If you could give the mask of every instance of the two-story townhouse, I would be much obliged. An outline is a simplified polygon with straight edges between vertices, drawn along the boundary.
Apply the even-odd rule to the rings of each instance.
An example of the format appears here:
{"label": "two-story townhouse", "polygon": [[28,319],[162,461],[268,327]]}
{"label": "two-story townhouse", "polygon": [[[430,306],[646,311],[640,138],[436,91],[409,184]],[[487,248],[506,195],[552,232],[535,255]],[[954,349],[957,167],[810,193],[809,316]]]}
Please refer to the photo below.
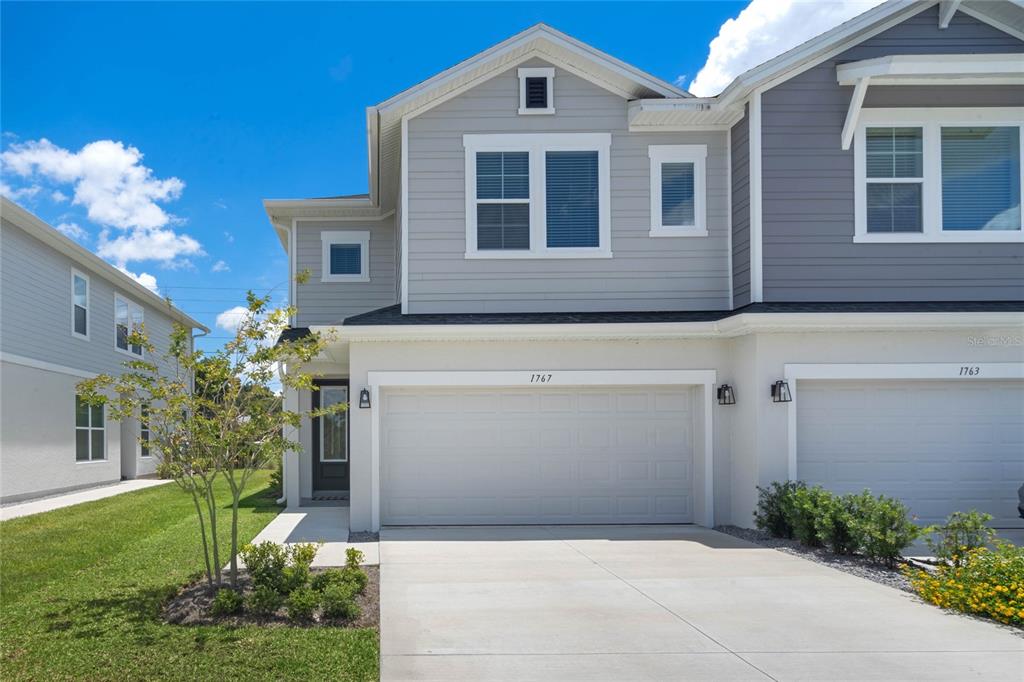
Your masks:
{"label": "two-story townhouse", "polygon": [[[142,358],[163,362],[174,323],[206,332],[207,328],[23,208],[5,198],[0,198],[0,441],[0,501],[5,503],[154,474],[160,454],[148,446],[144,415],[118,422],[110,417],[105,406],[88,406],[77,397],[76,383],[103,373],[117,375],[124,371],[124,362]],[[129,343],[130,330],[141,323],[159,358],[148,358],[146,349]]]}
{"label": "two-story townhouse", "polygon": [[1021,222],[1021,138],[1024,121],[1024,8],[1014,2],[892,0],[736,78],[716,97],[698,98],[542,24],[537,25],[368,110],[369,194],[264,203],[290,260],[291,300],[299,310],[285,339],[317,330],[330,334],[330,348],[312,368],[322,375],[319,392],[285,394],[290,406],[347,402],[348,413],[305,424],[292,435],[301,447],[285,461],[286,498],[293,507],[317,498],[348,497],[353,531],[393,524],[678,523],[750,525],[758,484],[798,478],[843,492],[865,488],[902,498],[924,523],[968,507],[991,512],[1000,527],[1020,528],[1018,490],[1024,482],[1024,238]]}

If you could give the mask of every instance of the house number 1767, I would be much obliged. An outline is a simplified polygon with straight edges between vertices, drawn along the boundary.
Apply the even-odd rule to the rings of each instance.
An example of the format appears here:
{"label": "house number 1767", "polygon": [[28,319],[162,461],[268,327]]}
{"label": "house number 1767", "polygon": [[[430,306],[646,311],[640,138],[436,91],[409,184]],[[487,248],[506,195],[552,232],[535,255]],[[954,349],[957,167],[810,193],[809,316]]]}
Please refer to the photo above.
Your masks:
{"label": "house number 1767", "polygon": [[530,383],[548,383],[552,378],[553,374],[547,373],[549,374],[532,374],[531,376]]}

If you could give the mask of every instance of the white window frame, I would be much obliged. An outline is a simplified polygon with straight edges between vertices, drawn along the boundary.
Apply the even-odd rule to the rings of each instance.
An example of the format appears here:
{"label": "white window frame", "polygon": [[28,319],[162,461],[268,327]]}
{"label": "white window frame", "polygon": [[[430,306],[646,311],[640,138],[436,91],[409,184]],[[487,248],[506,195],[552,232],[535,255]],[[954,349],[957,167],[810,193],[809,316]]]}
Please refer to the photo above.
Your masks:
{"label": "white window frame", "polygon": [[[524,134],[464,135],[465,171],[466,259],[548,259],[611,258],[610,163],[611,134],[607,133],[580,133],[576,134]],[[477,243],[476,156],[478,152],[523,152],[529,152],[530,249],[517,250],[478,250]],[[550,151],[589,151],[598,153],[599,231],[599,245],[595,247],[569,248],[547,247],[546,202],[546,153]]]}
{"label": "white window frame", "polygon": [[[854,243],[1003,243],[1024,242],[1024,229],[1001,231],[943,231],[942,226],[941,167],[941,127],[967,126],[1017,127],[1020,135],[1021,169],[1024,174],[1024,107],[995,107],[989,108],[887,109],[862,109],[854,140],[854,189],[855,223]],[[922,129],[923,171],[922,194],[922,233],[867,233],[866,129],[870,127],[917,127]],[[1022,206],[1024,206],[1024,181],[1022,184]],[[898,178],[890,181],[900,182]]]}
{"label": "white window frame", "polygon": [[[120,348],[117,343],[117,311],[118,303],[122,302],[127,306],[129,318],[129,324],[134,323],[133,315],[133,311],[139,313],[140,323],[144,325],[145,321],[145,310],[143,306],[115,291],[114,296],[114,313],[113,326],[114,336],[113,343],[115,351],[129,356],[133,358],[143,358],[145,355],[145,348],[141,348],[140,353],[136,354],[130,350],[132,345],[129,341],[127,350]],[[132,331],[130,327],[129,335]]]}
{"label": "white window frame", "polygon": [[[85,465],[103,462],[107,461],[106,416],[106,412],[105,405],[99,405],[101,411],[100,424],[97,426],[92,424],[92,410],[93,406],[87,404],[89,420],[89,426],[80,427],[77,423],[77,414],[74,415],[74,427],[76,436],[75,441],[75,462],[79,465]],[[77,431],[86,431],[88,436],[89,459],[83,460],[77,460]],[[100,457],[94,457],[92,449],[92,431],[101,431],[103,435],[103,451]],[[76,393],[76,403],[79,397]]]}
{"label": "white window frame", "polygon": [[[91,281],[89,276],[72,267],[71,272],[71,333],[73,337],[88,341],[90,339],[91,323]],[[75,329],[75,277],[83,279],[86,284],[86,330],[85,334],[78,333]]]}
{"label": "white window frame", "polygon": [[[519,85],[519,105],[518,114],[523,115],[551,115],[555,113],[553,94],[553,84],[555,76],[555,69],[551,67],[526,67],[518,69]],[[546,77],[547,95],[547,108],[526,108],[526,78]]]}
{"label": "white window frame", "polygon": [[[700,237],[708,235],[706,212],[706,167],[707,145],[649,145],[648,150],[650,165],[651,226],[649,236],[654,237]],[[694,163],[694,224],[686,226],[664,225],[662,210],[662,166],[666,163]]]}
{"label": "white window frame", "polygon": [[[322,248],[321,281],[327,283],[356,282],[370,282],[369,248],[370,232],[365,230],[345,230],[343,231],[327,231],[321,232]],[[357,274],[330,274],[330,249],[331,245],[360,245],[360,263],[361,271]]]}
{"label": "white window frame", "polygon": [[[344,457],[340,459],[329,459],[325,458],[325,438],[324,417],[319,417],[320,421],[319,428],[319,461],[322,463],[349,463],[349,457],[350,442],[349,431],[350,427],[348,411],[345,412],[345,435],[346,443],[344,453]],[[321,396],[326,389],[343,389],[345,393],[345,402],[351,403],[350,386],[343,384],[322,384],[318,387],[321,392]],[[321,408],[323,406],[321,397]]]}

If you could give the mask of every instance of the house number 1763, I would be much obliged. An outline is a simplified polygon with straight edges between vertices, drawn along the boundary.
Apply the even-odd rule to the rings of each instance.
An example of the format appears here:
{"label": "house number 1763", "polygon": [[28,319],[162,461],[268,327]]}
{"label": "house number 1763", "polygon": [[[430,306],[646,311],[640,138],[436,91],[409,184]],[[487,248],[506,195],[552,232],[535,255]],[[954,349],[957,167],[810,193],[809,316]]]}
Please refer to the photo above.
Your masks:
{"label": "house number 1763", "polygon": [[547,373],[549,374],[532,374],[531,376],[530,383],[548,383],[552,378],[553,374]]}
{"label": "house number 1763", "polygon": [[980,367],[976,366],[961,366],[960,369],[959,376],[976,376],[980,374]]}

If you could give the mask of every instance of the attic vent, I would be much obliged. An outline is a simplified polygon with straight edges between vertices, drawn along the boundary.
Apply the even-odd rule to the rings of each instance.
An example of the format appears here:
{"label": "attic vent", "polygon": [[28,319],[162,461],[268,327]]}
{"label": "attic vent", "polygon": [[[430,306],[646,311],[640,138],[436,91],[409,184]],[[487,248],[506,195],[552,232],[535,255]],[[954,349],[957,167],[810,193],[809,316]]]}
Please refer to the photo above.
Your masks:
{"label": "attic vent", "polygon": [[525,107],[528,109],[547,109],[547,78],[543,77],[528,77],[526,80],[526,90]]}
{"label": "attic vent", "polygon": [[553,104],[553,92],[554,68],[518,68],[519,84],[519,114],[553,114],[555,110]]}

